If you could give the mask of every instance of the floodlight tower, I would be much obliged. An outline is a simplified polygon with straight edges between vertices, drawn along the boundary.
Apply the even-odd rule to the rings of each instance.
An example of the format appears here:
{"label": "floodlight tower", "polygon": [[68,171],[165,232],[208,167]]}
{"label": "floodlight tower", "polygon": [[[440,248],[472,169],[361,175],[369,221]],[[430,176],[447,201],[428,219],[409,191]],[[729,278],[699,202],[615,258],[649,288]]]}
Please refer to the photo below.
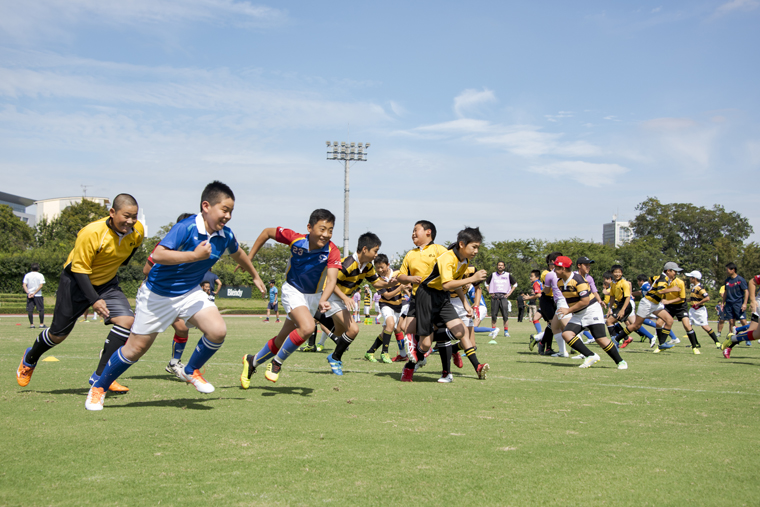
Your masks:
{"label": "floodlight tower", "polygon": [[344,222],[343,245],[343,256],[347,256],[349,251],[349,170],[351,164],[360,161],[367,161],[367,155],[365,151],[370,147],[370,143],[353,143],[341,142],[340,147],[337,141],[333,142],[327,141],[327,160],[336,160],[344,163]]}

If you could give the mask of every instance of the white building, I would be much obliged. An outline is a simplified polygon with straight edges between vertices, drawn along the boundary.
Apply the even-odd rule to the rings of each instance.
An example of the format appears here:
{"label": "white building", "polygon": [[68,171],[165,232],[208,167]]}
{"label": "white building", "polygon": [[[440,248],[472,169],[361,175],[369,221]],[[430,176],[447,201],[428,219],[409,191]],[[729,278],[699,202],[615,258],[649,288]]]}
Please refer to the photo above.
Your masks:
{"label": "white building", "polygon": [[603,224],[603,244],[613,246],[617,248],[630,241],[634,235],[629,222],[622,222],[617,220],[617,215],[613,215],[611,223]]}
{"label": "white building", "polygon": [[36,207],[36,222],[42,221],[43,216],[49,222],[58,217],[62,211],[73,204],[80,203],[84,198],[102,205],[109,207],[111,199],[103,197],[85,197],[79,196],[77,197],[68,197],[54,198],[35,201]]}

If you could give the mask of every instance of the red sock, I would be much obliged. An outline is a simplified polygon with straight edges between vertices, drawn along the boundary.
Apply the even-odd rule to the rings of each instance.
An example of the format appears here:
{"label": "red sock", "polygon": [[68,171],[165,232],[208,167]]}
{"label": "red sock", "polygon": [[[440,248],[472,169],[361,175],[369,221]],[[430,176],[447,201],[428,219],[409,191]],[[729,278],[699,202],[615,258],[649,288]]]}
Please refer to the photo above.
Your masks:
{"label": "red sock", "polygon": [[185,343],[188,341],[188,337],[181,337],[179,336],[175,333],[173,340],[177,343]]}
{"label": "red sock", "polygon": [[298,334],[297,330],[293,330],[288,336],[293,344],[297,347],[298,347],[304,343],[306,341]]}
{"label": "red sock", "polygon": [[754,331],[755,330],[750,330],[752,331],[748,331],[747,336],[748,341],[754,341],[755,339],[753,335]]}
{"label": "red sock", "polygon": [[505,325],[504,330],[504,331],[508,331],[508,326]]}
{"label": "red sock", "polygon": [[274,355],[278,354],[279,348],[275,343],[275,341],[276,337],[271,339],[268,343],[269,348],[271,353]]}
{"label": "red sock", "polygon": [[397,341],[400,341],[404,339],[404,337],[403,333],[399,333],[401,332],[395,334],[395,336]]}

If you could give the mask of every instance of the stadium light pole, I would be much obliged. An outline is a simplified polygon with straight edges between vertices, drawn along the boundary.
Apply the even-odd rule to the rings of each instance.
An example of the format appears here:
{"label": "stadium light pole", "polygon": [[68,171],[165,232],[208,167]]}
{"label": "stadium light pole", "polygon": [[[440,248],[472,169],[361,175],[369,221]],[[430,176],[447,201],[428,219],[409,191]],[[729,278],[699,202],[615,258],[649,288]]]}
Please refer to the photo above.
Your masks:
{"label": "stadium light pole", "polygon": [[344,163],[344,221],[343,244],[343,256],[347,256],[349,251],[349,197],[350,193],[349,184],[349,171],[351,163],[362,161],[367,161],[367,153],[364,151],[370,147],[370,143],[361,143],[334,142],[326,141],[327,151],[327,160],[335,160]]}

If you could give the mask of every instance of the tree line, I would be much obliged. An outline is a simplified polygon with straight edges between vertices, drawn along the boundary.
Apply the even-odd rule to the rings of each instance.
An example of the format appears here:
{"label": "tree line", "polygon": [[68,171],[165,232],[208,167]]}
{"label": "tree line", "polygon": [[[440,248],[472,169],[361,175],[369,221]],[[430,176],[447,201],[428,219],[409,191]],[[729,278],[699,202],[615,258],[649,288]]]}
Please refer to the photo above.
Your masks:
{"label": "tree line", "polygon": [[[650,276],[660,272],[665,262],[675,261],[687,271],[698,270],[703,273],[703,283],[715,301],[720,286],[726,278],[724,264],[734,261],[745,278],[760,273],[760,247],[756,242],[745,242],[754,231],[748,220],[737,212],[728,211],[721,205],[706,208],[687,203],[662,203],[655,197],[649,197],[636,207],[637,213],[631,224],[635,237],[632,241],[618,248],[575,238],[552,241],[537,239],[500,241],[491,240],[483,245],[474,261],[476,267],[493,271],[498,261],[503,260],[519,284],[514,296],[529,289],[529,272],[535,269],[544,270],[546,254],[558,251],[574,260],[584,255],[593,260],[592,273],[600,289],[602,285],[602,274],[615,264],[622,264],[627,279],[632,280],[641,273]],[[42,220],[33,230],[16,217],[9,206],[0,206],[0,223],[6,234],[0,236],[0,293],[22,293],[21,280],[33,262],[39,263],[47,281],[48,294],[56,289],[60,272],[76,238],[76,233],[85,225],[109,214],[106,207],[86,199],[67,208],[53,221]],[[152,250],[174,224],[170,223],[160,228],[155,235],[148,237],[128,265],[120,268],[118,273],[123,291],[133,297],[143,279],[142,268]],[[268,244],[257,254],[254,264],[264,281],[274,280],[279,287],[284,281],[289,252],[286,245]],[[250,285],[252,281],[247,273],[235,271],[236,263],[226,255],[214,266],[214,271],[225,285]],[[395,255],[401,260],[405,252]],[[254,297],[262,296],[253,290]],[[247,252],[247,245],[240,245]]]}

